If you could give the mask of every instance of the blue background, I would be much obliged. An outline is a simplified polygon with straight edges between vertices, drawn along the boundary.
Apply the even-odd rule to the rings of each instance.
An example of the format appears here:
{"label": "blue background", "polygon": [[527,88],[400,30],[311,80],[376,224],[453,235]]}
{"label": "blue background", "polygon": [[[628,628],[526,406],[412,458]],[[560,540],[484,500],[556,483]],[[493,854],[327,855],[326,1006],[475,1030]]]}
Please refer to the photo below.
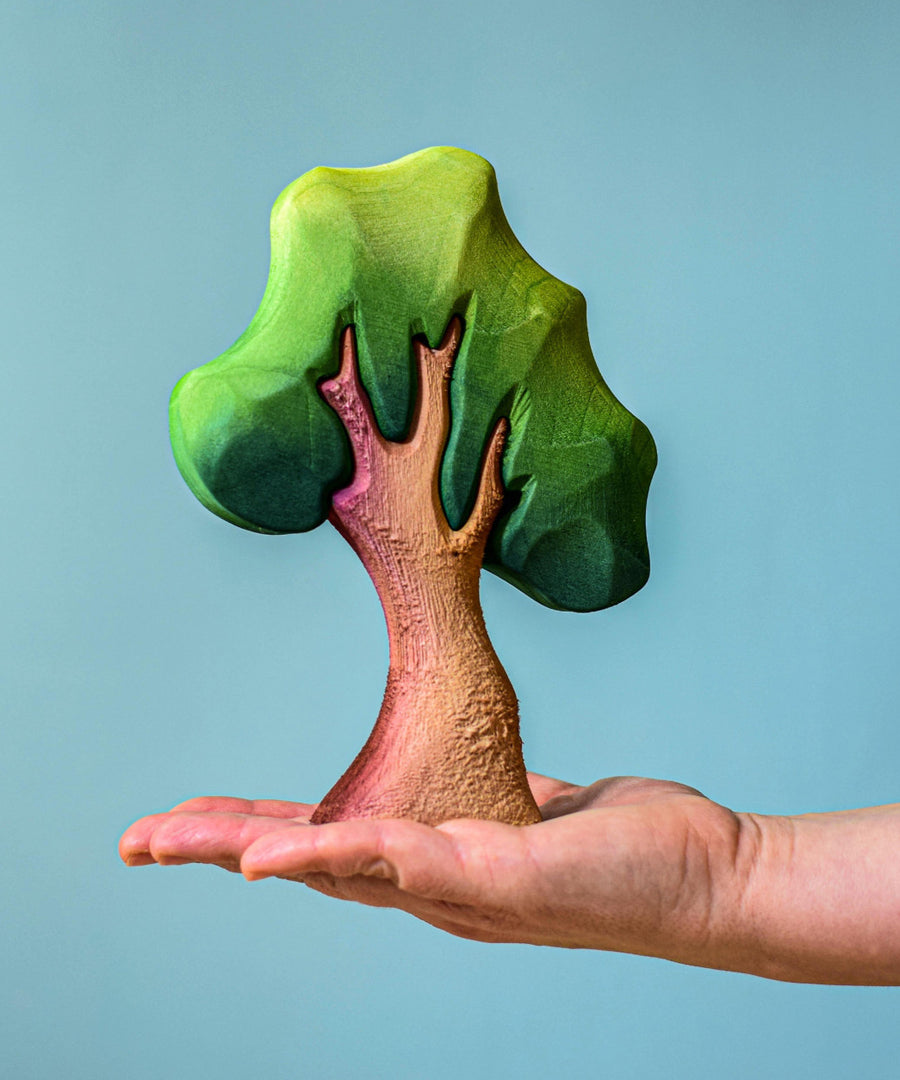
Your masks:
{"label": "blue background", "polygon": [[680,779],[737,809],[801,813],[898,799],[898,711],[900,374],[899,10],[889,3],[512,3],[490,0],[425,5],[389,0],[382,4],[6,3],[0,45],[3,382],[0,398],[4,707],[0,768],[4,810],[0,1075],[14,1078],[345,1077],[442,1078],[581,1074],[614,1077],[895,1077],[900,1056],[899,990],[797,987],[634,957],[461,942],[396,913],[343,905],[279,881],[253,885],[211,868],[124,870],[114,853],[118,834],[134,818],[202,792],[313,799],[339,775],[369,730],[383,690],[387,646],[376,597],[358,561],[328,526],[305,536],[264,538],[230,527],[199,507],[178,476],[168,448],[165,405],[177,377],[227,348],[253,315],[268,273],[268,210],[281,188],[313,165],[374,165],[430,144],[460,144],[492,160],[511,225],[536,260],[586,293],[594,352],[611,388],[654,431],[661,458],[649,505],[653,575],[643,593],[616,609],[589,616],[549,612],[490,575],[482,586],[488,626],[520,696],[529,765],[577,782],[628,772]]}

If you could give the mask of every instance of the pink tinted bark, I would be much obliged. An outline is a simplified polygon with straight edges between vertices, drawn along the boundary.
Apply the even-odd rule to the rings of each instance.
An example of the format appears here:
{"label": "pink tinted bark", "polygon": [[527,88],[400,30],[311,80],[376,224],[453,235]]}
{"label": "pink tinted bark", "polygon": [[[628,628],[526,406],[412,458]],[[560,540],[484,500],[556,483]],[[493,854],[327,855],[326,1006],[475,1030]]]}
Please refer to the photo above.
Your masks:
{"label": "pink tinted bark", "polygon": [[475,507],[460,530],[451,529],[441,505],[439,486],[440,465],[449,430],[449,381],[463,331],[461,319],[453,317],[438,348],[414,341],[420,390],[409,435],[403,442],[390,442],[381,435],[359,375],[353,327],[342,334],[340,373],[319,388],[342,420],[354,451],[355,471],[351,484],[334,495],[331,521],[359,555],[377,589],[385,615],[390,645],[390,664],[384,700],[374,730],[354,762],[322,802],[312,819],[314,824],[356,818],[406,817],[432,824],[459,817],[476,817],[523,825],[541,820],[527,781],[518,728],[518,705],[512,686],[488,639],[479,598],[479,576],[487,538],[503,501],[500,465],[508,424],[501,419],[490,438],[481,469]]}

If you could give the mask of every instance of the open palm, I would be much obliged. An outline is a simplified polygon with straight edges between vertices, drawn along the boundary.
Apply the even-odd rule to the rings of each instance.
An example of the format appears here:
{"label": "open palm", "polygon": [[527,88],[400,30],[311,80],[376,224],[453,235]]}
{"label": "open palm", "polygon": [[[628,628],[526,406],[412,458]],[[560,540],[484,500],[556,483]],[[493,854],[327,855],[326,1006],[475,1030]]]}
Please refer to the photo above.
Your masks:
{"label": "open palm", "polygon": [[332,896],[378,906],[396,907],[455,935],[480,940],[601,948],[668,956],[689,962],[715,919],[717,888],[730,884],[739,834],[738,817],[693,789],[677,783],[633,778],[612,778],[581,787],[533,774],[528,778],[545,820],[525,828],[472,819],[456,820],[433,827],[406,820],[356,820],[311,827],[307,822],[315,807],[309,804],[210,797],[189,800],[167,813],[143,818],[126,830],[119,849],[127,864],[205,862],[242,873],[250,880],[276,876],[303,883]]}

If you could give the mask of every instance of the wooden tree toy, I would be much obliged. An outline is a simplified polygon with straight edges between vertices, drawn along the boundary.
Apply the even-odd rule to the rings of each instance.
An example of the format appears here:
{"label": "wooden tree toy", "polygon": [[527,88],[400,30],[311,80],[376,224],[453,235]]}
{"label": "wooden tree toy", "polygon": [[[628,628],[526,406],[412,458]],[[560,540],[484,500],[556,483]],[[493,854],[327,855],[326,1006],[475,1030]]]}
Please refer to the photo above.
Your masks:
{"label": "wooden tree toy", "polygon": [[619,603],[642,586],[650,572],[643,513],[657,455],[649,431],[616,400],[600,376],[589,347],[584,297],[540,268],[520,246],[503,215],[492,167],[477,155],[454,148],[434,148],[367,170],[316,168],[285,189],[272,211],[272,264],[266,293],[248,330],[220,357],[184,376],[173,393],[169,415],[175,459],[190,488],[207,508],[234,524],[263,533],[305,532],[329,518],[363,561],[382,601],[391,648],[387,689],[374,730],[354,762],[320,804],[313,823],[363,817],[410,817],[431,824],[457,817],[477,817],[524,825],[541,819],[525,778],[515,693],[488,639],[478,597],[482,564],[548,607],[587,612]]}

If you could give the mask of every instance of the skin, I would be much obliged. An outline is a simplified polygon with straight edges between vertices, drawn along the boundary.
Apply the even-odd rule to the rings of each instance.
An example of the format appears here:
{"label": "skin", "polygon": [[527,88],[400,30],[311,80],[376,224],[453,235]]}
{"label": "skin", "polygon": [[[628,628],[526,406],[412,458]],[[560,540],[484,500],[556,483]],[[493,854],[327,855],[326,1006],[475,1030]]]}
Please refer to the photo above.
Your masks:
{"label": "skin", "polygon": [[733,812],[679,783],[628,777],[607,779],[582,787],[530,773],[529,781],[544,820],[526,828],[467,818],[433,826],[398,819],[345,821],[315,826],[307,824],[315,805],[214,797],[188,800],[169,812],[139,819],[122,837],[119,850],[127,865],[209,863],[243,874],[250,882],[275,875],[342,899],[403,910],[453,935],[485,942],[514,942],[628,952],[796,982],[900,985],[900,804],[836,813],[779,817]]}

